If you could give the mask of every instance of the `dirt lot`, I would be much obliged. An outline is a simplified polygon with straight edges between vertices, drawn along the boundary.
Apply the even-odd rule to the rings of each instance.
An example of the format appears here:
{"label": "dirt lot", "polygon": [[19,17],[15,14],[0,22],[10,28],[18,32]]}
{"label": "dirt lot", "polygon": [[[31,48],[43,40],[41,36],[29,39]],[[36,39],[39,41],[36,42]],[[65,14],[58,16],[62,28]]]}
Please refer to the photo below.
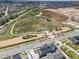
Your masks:
{"label": "dirt lot", "polygon": [[59,13],[55,11],[52,10],[54,9],[46,9],[42,11],[43,15],[43,16],[47,16],[58,21],[65,21],[69,18],[67,16],[61,13]]}
{"label": "dirt lot", "polygon": [[61,27],[61,30],[56,31],[55,28],[52,32],[55,34],[57,34],[66,32],[71,30],[71,28],[67,27]]}
{"label": "dirt lot", "polygon": [[37,37],[39,36],[32,38],[24,40],[26,39],[22,39],[22,36],[18,37],[12,39],[1,41],[0,42],[0,48],[3,47],[9,46],[12,45],[21,43],[25,42],[36,39],[41,37],[42,36]]}
{"label": "dirt lot", "polygon": [[72,15],[77,17],[78,15],[79,17],[79,9],[73,8],[60,8],[57,10],[63,13],[68,14],[70,17]]}
{"label": "dirt lot", "polygon": [[73,22],[70,23],[74,23],[72,24],[77,23],[79,24],[79,9],[73,8],[59,8],[58,11],[67,15],[70,17],[74,17],[73,18],[69,20]]}
{"label": "dirt lot", "polygon": [[19,37],[15,38],[3,41],[0,41],[0,47],[3,47],[15,44],[27,41],[25,40],[23,40],[22,37]]}

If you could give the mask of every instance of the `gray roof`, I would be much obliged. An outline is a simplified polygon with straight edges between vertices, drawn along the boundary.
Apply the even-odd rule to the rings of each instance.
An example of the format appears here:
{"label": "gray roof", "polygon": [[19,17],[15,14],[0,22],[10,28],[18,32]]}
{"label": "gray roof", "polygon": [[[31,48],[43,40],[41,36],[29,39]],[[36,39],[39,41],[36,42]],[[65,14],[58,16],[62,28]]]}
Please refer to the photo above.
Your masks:
{"label": "gray roof", "polygon": [[56,54],[54,57],[54,59],[64,59],[65,58],[63,54]]}
{"label": "gray roof", "polygon": [[79,43],[79,36],[77,36],[75,37],[69,38],[69,40],[76,44],[77,43]]}

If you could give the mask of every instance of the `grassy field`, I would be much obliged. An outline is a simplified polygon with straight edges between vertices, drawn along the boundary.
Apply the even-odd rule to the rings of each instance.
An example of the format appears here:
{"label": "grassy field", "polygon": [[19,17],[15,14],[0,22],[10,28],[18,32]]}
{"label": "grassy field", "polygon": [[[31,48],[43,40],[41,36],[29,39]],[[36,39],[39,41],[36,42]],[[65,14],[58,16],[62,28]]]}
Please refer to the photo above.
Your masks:
{"label": "grassy field", "polygon": [[[4,24],[5,28],[6,27],[5,31],[6,32],[1,35],[0,36],[0,41],[3,40],[10,39],[16,36],[12,36],[10,33],[12,27],[16,21],[11,22],[13,23],[8,24]],[[23,14],[26,10],[21,11],[23,12],[19,12],[19,14]],[[13,19],[12,18],[12,20],[13,20]]]}
{"label": "grassy field", "polygon": [[53,22],[48,22],[46,18],[42,17],[31,17],[31,19],[23,19],[15,25],[13,32],[13,33],[17,34],[21,34],[27,32],[39,32],[47,30],[52,29],[54,28],[54,24],[51,23]]}
{"label": "grassy field", "polygon": [[14,37],[14,35],[13,37],[10,33],[11,27],[14,25],[12,24],[10,25],[4,25],[7,27],[5,33],[1,35],[0,36],[0,41],[3,40],[10,39]]}
{"label": "grassy field", "polygon": [[[6,40],[6,39],[10,39],[17,36],[17,35],[19,36],[19,34],[22,34],[27,32],[41,32],[41,31],[49,30],[52,31],[54,27],[55,28],[56,26],[59,26],[59,24],[55,24],[56,21],[55,22],[50,20],[50,18],[44,16],[36,16],[40,14],[40,8],[36,6],[30,9],[28,9],[26,12],[25,11],[23,13],[21,13],[21,16],[18,17],[14,19],[6,24],[5,25],[7,28],[6,28],[6,32],[3,35],[0,35],[0,40]],[[16,34],[16,36],[13,35],[11,34],[11,30],[13,26],[15,24],[14,28],[13,29],[12,32],[13,34]],[[25,13],[24,13],[25,12]],[[16,22],[17,22],[17,23]],[[57,23],[58,23],[58,22]],[[16,23],[16,24],[15,24]]]}
{"label": "grassy field", "polygon": [[[6,39],[10,39],[17,36],[16,36],[11,35],[11,33],[10,33],[11,29],[15,22],[18,21],[22,16],[21,17],[17,17],[17,19],[15,18],[14,20],[12,20],[12,22],[6,23],[5,26],[6,26],[6,30],[4,34],[0,35],[0,40],[6,40]],[[28,12],[29,15],[29,12],[28,11],[32,9],[29,9],[25,13],[27,13]],[[20,14],[24,14],[24,12]],[[34,9],[34,8],[33,8]],[[25,15],[26,15],[26,14]],[[24,16],[24,15],[23,15]]]}
{"label": "grassy field", "polygon": [[76,52],[71,51],[71,50],[64,46],[62,46],[61,49],[66,55],[70,57],[70,59],[79,59],[79,56],[74,53]]}

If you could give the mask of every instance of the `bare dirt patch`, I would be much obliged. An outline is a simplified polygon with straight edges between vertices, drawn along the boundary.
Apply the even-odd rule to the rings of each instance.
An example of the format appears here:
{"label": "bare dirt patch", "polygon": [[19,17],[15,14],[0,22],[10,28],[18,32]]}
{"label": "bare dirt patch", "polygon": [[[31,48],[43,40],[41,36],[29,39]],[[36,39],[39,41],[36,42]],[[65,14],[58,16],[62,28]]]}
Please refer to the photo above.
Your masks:
{"label": "bare dirt patch", "polygon": [[15,44],[20,43],[25,41],[27,40],[23,40],[22,37],[19,37],[15,38],[3,41],[0,41],[0,47],[3,47]]}
{"label": "bare dirt patch", "polygon": [[36,39],[41,37],[36,36],[38,37],[28,38],[30,39],[25,39],[21,38],[24,36],[19,36],[21,37],[18,37],[11,39],[3,41],[0,41],[0,48],[10,46],[17,45],[21,43],[26,42],[26,43],[32,41],[32,40],[36,40]]}
{"label": "bare dirt patch", "polygon": [[42,12],[44,17],[45,16],[49,17],[58,21],[65,21],[69,18],[67,16],[61,13],[59,13],[55,11],[47,10],[43,10]]}

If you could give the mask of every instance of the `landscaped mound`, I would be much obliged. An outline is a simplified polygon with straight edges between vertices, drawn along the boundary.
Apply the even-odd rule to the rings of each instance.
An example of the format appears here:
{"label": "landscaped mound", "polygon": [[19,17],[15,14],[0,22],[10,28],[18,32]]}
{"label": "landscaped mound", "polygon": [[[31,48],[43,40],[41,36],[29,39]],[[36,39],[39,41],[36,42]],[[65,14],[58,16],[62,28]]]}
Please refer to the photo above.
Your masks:
{"label": "landscaped mound", "polygon": [[54,27],[54,26],[52,22],[48,21],[48,18],[42,17],[31,17],[33,18],[21,20],[20,22],[16,23],[16,24],[13,31],[14,34],[20,34],[28,32],[39,32],[51,29],[55,28]]}

